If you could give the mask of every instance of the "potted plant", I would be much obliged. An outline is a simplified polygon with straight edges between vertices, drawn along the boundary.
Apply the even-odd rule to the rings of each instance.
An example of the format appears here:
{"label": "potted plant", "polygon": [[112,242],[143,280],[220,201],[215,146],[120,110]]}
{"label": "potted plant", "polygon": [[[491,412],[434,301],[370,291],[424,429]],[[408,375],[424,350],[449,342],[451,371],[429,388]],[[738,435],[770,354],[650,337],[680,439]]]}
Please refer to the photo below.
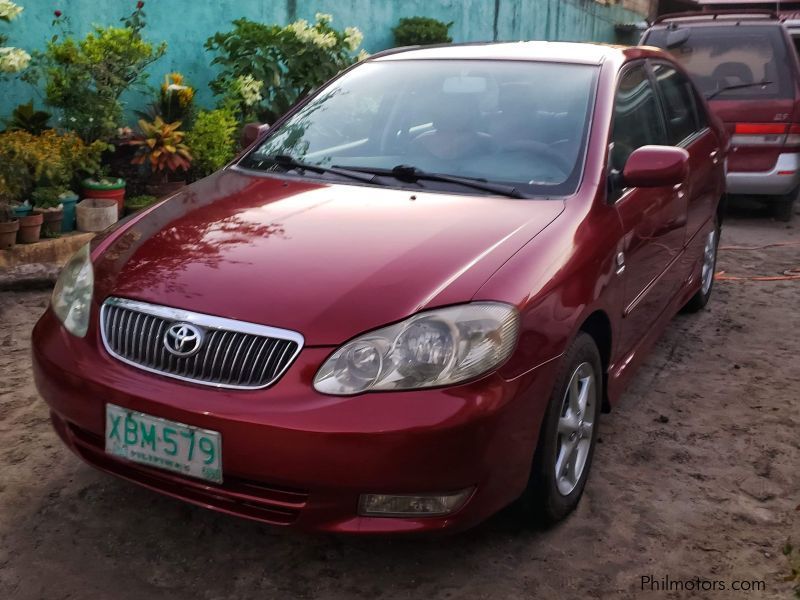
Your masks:
{"label": "potted plant", "polygon": [[15,245],[17,235],[19,227],[19,220],[14,214],[9,204],[5,202],[0,202],[0,250],[9,249]]}
{"label": "potted plant", "polygon": [[191,125],[194,115],[194,106],[193,102],[195,90],[185,82],[183,75],[177,72],[166,74],[157,96],[145,111],[135,111],[138,116],[148,121],[153,121],[158,115],[167,123],[180,121],[185,125]]}
{"label": "potted plant", "polygon": [[84,179],[81,183],[82,198],[103,199],[108,199],[113,200],[117,203],[118,211],[118,216],[122,215],[124,204],[126,183],[124,179],[116,177],[98,176]]}
{"label": "potted plant", "polygon": [[182,121],[167,123],[158,115],[153,121],[139,120],[139,135],[128,143],[137,147],[137,151],[132,160],[132,164],[141,165],[149,172],[150,184],[146,187],[149,193],[157,197],[163,197],[172,193],[186,184],[185,177],[191,165],[192,157],[187,146],[184,142],[185,132],[180,130]]}
{"label": "potted plant", "polygon": [[158,201],[158,197],[151,195],[138,195],[127,199],[125,205],[125,213],[128,215],[148,207]]}
{"label": "potted plant", "polygon": [[210,111],[199,111],[191,129],[187,134],[186,141],[191,151],[193,157],[192,166],[192,178],[202,178],[221,168],[236,155],[236,135],[238,127],[235,113],[230,109],[223,108]]}
{"label": "potted plant", "polygon": [[[31,205],[20,200],[32,197],[34,190],[41,188],[57,188],[59,194],[68,189],[74,178],[98,172],[101,153],[109,146],[103,142],[97,142],[87,145],[75,133],[47,129],[38,136],[22,130],[0,132],[0,177],[3,183],[0,198],[10,205],[20,218],[18,237],[19,241],[29,243],[38,241],[44,213],[31,214]],[[53,207],[62,203],[56,198],[40,198],[40,208]],[[55,219],[55,214],[47,216]],[[55,234],[58,229],[51,229]]]}
{"label": "potted plant", "polygon": [[45,238],[58,237],[61,231],[63,216],[63,208],[60,196],[65,190],[57,186],[43,186],[35,189],[32,194],[32,198],[34,206],[34,214],[41,214],[43,218],[41,233]]}

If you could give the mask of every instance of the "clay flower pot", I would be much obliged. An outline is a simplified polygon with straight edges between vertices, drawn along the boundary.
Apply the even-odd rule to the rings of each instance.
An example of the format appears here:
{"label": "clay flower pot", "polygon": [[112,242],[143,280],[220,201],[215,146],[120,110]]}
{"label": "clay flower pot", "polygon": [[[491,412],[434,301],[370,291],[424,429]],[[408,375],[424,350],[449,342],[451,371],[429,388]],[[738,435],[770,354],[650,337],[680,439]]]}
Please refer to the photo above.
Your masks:
{"label": "clay flower pot", "polygon": [[78,230],[85,232],[99,232],[114,224],[118,219],[117,204],[115,200],[111,199],[99,199],[87,198],[78,203],[76,207]]}
{"label": "clay flower pot", "polygon": [[82,197],[93,199],[112,199],[116,201],[118,206],[118,217],[122,215],[124,208],[125,189],[126,185],[125,180],[121,178],[111,179],[103,179],[99,180],[91,178],[87,178],[81,182],[82,188]]}
{"label": "clay flower pot", "polygon": [[63,217],[63,208],[59,206],[56,208],[48,208],[44,209],[38,208],[34,208],[34,214],[41,214],[43,218],[41,233],[42,236],[50,238],[60,236]]}
{"label": "clay flower pot", "polygon": [[19,222],[18,218],[13,220],[4,222],[0,222],[0,251],[11,248],[15,245],[18,229],[19,231]]}
{"label": "clay flower pot", "polygon": [[34,243],[39,241],[40,237],[43,220],[43,215],[40,213],[19,218],[19,230],[17,236],[17,242],[25,244]]}

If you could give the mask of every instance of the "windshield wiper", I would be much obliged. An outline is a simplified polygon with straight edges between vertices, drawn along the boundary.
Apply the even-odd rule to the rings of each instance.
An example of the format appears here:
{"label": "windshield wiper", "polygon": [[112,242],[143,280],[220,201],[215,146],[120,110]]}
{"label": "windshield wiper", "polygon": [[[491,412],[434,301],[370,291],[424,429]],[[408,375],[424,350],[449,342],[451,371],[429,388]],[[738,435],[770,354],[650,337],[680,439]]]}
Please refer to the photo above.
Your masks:
{"label": "windshield wiper", "polygon": [[760,86],[764,87],[773,83],[772,81],[765,81],[739,84],[725,86],[706,96],[706,100],[711,100],[721,93],[732,90],[743,89]]}
{"label": "windshield wiper", "polygon": [[259,167],[261,162],[267,161],[290,170],[309,171],[321,174],[330,173],[351,179],[368,183],[374,183],[381,184],[376,179],[374,174],[367,175],[361,172],[334,166],[330,167],[325,167],[307,163],[300,161],[291,156],[282,154],[267,156],[259,160]]}
{"label": "windshield wiper", "polygon": [[514,186],[492,183],[484,179],[455,176],[424,171],[416,167],[407,165],[397,165],[391,169],[366,167],[348,167],[351,170],[380,175],[390,176],[401,181],[413,183],[423,180],[457,184],[458,185],[514,198],[528,198]]}

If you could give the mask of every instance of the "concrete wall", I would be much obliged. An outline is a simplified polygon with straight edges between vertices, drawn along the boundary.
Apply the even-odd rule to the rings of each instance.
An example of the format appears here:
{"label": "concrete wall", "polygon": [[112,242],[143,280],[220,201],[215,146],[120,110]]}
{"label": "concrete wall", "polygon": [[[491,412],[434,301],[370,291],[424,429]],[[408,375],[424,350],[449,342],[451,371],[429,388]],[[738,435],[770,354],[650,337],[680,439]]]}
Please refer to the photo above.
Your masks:
{"label": "concrete wall", "polygon": [[[145,0],[148,25],[145,36],[154,41],[168,41],[167,55],[151,67],[151,84],[160,82],[164,74],[173,70],[181,71],[198,90],[198,101],[202,106],[214,103],[206,84],[214,76],[209,64],[211,57],[203,50],[203,43],[214,32],[227,30],[231,20],[242,17],[265,22],[287,23],[299,18],[313,20],[315,12],[332,13],[337,29],[354,24],[365,33],[364,45],[370,53],[389,47],[393,44],[391,29],[401,17],[428,16],[452,23],[451,34],[455,42],[534,39],[614,42],[614,24],[641,20],[652,0],[624,0],[624,4],[612,1],[580,0]],[[60,9],[69,17],[75,34],[84,34],[93,23],[104,25],[115,24],[134,7],[134,0],[15,0],[26,9],[11,25],[0,24],[9,35],[9,44],[29,50],[41,48],[54,33],[51,26],[54,9]],[[30,86],[18,81],[0,83],[0,117],[7,115],[16,104],[38,96]],[[141,106],[146,99],[142,94],[130,94],[127,100],[130,107]],[[624,6],[640,10],[635,13]]]}

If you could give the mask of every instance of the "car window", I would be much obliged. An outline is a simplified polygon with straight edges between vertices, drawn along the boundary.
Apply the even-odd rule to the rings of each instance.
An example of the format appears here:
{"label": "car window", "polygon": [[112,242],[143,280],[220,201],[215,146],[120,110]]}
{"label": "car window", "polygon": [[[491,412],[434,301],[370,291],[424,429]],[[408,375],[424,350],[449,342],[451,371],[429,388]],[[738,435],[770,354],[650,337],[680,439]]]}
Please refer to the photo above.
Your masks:
{"label": "car window", "polygon": [[630,154],[638,148],[647,145],[664,145],[668,143],[663,124],[663,119],[654,89],[643,64],[628,69],[621,76],[615,100],[613,131],[611,138],[609,164],[614,171],[622,172]]}
{"label": "car window", "polygon": [[[525,61],[393,59],[362,63],[326,87],[286,121],[271,130],[264,142],[239,163],[247,168],[268,168],[269,156],[288,155],[311,165],[390,170],[399,165],[413,166],[424,171],[510,184],[526,195],[560,196],[574,193],[580,180],[586,151],[588,130],[599,68],[593,65]],[[443,189],[449,184],[426,182],[426,188]],[[403,187],[400,181],[388,183]]]}
{"label": "car window", "polygon": [[[794,89],[794,71],[785,39],[779,26],[750,25],[744,26],[707,26],[691,25],[672,30],[665,28],[652,29],[645,37],[642,43],[666,49],[691,75],[699,90],[707,97],[714,93],[716,99],[763,99],[792,97]],[[726,87],[748,85],[754,85],[722,91]],[[762,82],[770,82],[764,85],[757,85]]]}
{"label": "car window", "polygon": [[675,69],[662,63],[654,63],[653,70],[660,91],[666,117],[668,138],[670,145],[678,145],[695,134],[706,126],[705,119],[701,120],[699,109],[691,83],[686,77]]}

